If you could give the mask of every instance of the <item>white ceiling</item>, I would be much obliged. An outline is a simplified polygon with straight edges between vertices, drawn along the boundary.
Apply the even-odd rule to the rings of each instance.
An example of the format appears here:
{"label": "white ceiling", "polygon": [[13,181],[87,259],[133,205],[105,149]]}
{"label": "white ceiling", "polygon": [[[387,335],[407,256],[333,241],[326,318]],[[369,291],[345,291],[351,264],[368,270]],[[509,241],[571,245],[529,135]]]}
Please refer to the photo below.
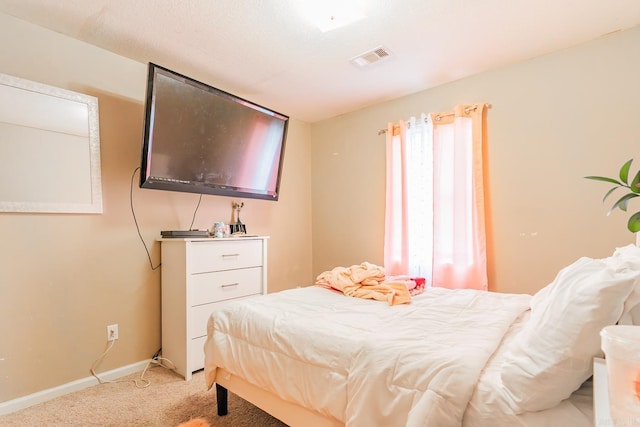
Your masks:
{"label": "white ceiling", "polygon": [[[579,44],[612,32],[640,25],[640,0],[347,0],[362,3],[365,18],[349,26],[324,33],[308,21],[300,9],[301,4],[328,0],[0,0],[0,11],[141,62],[153,62],[304,121],[314,122],[432,87],[467,76]],[[381,45],[392,54],[388,58],[361,69],[350,62],[351,58]]]}

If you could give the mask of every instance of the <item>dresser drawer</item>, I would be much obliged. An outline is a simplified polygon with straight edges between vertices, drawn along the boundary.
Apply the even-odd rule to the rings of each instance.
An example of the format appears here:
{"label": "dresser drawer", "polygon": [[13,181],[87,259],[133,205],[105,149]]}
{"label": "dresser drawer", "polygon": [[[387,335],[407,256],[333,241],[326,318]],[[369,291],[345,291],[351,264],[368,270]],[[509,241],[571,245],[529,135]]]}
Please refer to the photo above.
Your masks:
{"label": "dresser drawer", "polygon": [[[190,338],[193,339],[208,335],[207,334],[207,324],[212,312],[226,304],[230,301],[222,301],[196,306],[190,308]],[[235,299],[233,301],[254,297],[258,294]]]}
{"label": "dresser drawer", "polygon": [[262,279],[263,267],[254,267],[243,269],[191,275],[190,306],[197,305],[237,298],[250,295],[262,293]]}
{"label": "dresser drawer", "polygon": [[207,334],[207,322],[212,312],[226,303],[227,302],[218,302],[190,307],[190,338],[192,339],[204,336]]}
{"label": "dresser drawer", "polygon": [[205,357],[204,352],[204,345],[206,341],[206,336],[190,340],[189,346],[190,345],[189,365],[190,373],[204,368],[204,361]]}
{"label": "dresser drawer", "polygon": [[226,270],[259,266],[263,265],[262,241],[258,240],[242,240],[236,241],[233,240],[229,241],[213,241],[193,242],[190,248],[190,273],[200,273]]}

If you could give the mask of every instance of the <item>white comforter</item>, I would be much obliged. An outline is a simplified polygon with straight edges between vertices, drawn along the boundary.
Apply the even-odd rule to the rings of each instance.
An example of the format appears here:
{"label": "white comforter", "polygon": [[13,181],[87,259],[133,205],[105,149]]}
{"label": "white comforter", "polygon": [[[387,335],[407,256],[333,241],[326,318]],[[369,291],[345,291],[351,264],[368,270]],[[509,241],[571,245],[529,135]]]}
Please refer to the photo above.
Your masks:
{"label": "white comforter", "polygon": [[209,323],[209,336],[205,345],[205,368],[208,385],[215,383],[216,368],[221,367],[283,398],[342,421],[348,426],[460,426],[467,406],[483,369],[514,321],[529,308],[530,296],[462,290],[455,291],[433,288],[418,296],[408,305],[390,306],[382,302],[352,298],[316,286],[285,291],[226,305],[212,314]]}

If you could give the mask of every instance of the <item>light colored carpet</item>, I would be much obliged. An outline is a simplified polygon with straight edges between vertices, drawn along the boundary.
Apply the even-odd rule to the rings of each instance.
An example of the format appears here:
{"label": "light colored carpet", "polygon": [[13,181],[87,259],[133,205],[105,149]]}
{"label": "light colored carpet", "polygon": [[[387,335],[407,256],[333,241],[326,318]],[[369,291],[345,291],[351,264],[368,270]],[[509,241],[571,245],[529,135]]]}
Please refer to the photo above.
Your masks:
{"label": "light colored carpet", "polygon": [[[55,426],[172,427],[191,419],[201,417],[206,419],[214,427],[230,426],[237,427],[287,427],[283,423],[267,414],[258,408],[229,392],[228,415],[221,417],[217,415],[215,387],[207,392],[202,371],[195,373],[192,379],[188,382],[170,370],[158,366],[148,370],[143,377],[152,383],[146,388],[137,388],[132,381],[98,385],[67,395],[0,417],[0,426],[38,426]],[[140,373],[121,378],[129,380],[139,379]]]}

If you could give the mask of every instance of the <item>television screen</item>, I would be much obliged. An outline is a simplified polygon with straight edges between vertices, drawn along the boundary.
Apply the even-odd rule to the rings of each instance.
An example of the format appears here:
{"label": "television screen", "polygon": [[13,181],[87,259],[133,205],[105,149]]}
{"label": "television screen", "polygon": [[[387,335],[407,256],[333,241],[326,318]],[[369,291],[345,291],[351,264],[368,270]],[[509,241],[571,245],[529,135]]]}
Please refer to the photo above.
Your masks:
{"label": "television screen", "polygon": [[155,189],[217,195],[277,200],[279,195],[279,187],[288,121],[289,117],[157,65],[149,62],[140,181],[140,187]]}

